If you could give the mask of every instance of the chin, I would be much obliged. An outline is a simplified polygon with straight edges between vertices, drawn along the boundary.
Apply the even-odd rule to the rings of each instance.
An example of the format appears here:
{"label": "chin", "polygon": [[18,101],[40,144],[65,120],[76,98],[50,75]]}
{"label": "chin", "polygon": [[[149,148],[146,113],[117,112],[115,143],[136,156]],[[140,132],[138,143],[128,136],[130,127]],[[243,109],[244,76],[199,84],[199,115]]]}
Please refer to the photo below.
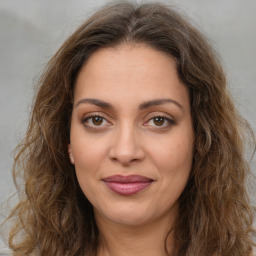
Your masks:
{"label": "chin", "polygon": [[121,225],[128,226],[139,226],[144,225],[150,222],[151,220],[152,219],[148,216],[145,216],[145,214],[139,214],[135,212],[134,214],[134,212],[131,214],[123,213],[115,214],[114,216],[110,216],[112,222],[114,222]]}
{"label": "chin", "polygon": [[95,209],[96,217],[97,219],[97,215],[100,218],[104,217],[104,219],[116,224],[128,226],[140,226],[144,225],[149,224],[156,221],[166,215],[165,212],[169,210],[165,209],[164,208],[163,212],[159,212],[157,209],[153,209],[152,205],[143,205],[143,203],[136,204],[132,204],[127,202],[127,203],[115,205],[109,205],[107,208]]}

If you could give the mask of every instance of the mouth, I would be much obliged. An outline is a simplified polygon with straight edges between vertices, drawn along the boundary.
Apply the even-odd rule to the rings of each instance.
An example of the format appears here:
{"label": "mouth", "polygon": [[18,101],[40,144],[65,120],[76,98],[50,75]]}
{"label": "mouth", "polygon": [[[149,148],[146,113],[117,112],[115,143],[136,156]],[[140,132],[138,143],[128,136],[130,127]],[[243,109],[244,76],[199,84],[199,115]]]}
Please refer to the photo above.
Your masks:
{"label": "mouth", "polygon": [[110,190],[120,195],[127,196],[136,194],[143,190],[147,187],[151,185],[154,180],[151,179],[144,176],[136,175],[122,176],[124,175],[115,175],[104,178],[103,181]]}

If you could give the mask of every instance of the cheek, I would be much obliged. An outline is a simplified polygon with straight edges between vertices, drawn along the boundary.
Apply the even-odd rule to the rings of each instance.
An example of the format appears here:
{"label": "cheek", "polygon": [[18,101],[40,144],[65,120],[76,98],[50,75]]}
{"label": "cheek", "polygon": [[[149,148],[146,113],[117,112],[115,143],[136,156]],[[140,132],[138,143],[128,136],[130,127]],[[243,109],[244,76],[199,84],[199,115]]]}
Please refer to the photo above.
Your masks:
{"label": "cheek", "polygon": [[92,143],[92,141],[85,139],[78,140],[72,140],[74,162],[75,170],[78,182],[83,192],[88,199],[93,202],[96,194],[97,193],[98,183],[101,177],[100,171],[102,162],[105,155],[105,148],[103,143],[99,144]]}
{"label": "cheek", "polygon": [[190,170],[192,161],[193,153],[193,146],[192,142],[189,142],[185,140],[180,139],[182,140],[172,139],[174,140],[166,140],[162,142],[160,147],[160,145],[153,148],[151,148],[150,155],[152,156],[153,160],[158,167],[159,165],[159,169],[170,171],[172,170],[174,172],[180,170],[180,171],[184,170],[185,171]]}
{"label": "cheek", "polygon": [[107,144],[103,136],[98,135],[98,136],[94,134],[93,136],[85,132],[83,128],[75,126],[74,124],[73,130],[71,130],[71,147],[75,165],[77,171],[81,171],[85,172],[90,171],[95,171],[100,163],[102,159],[106,154],[107,149],[106,148]]}
{"label": "cheek", "polygon": [[97,146],[90,145],[86,143],[85,144],[80,150],[76,149],[75,152],[74,157],[75,169],[78,180],[81,186],[83,186],[83,184],[91,183],[95,180],[98,180],[100,177],[100,173],[101,165],[104,160],[104,157],[105,153],[104,148]]}
{"label": "cheek", "polygon": [[193,154],[193,143],[189,140],[179,139],[180,137],[175,136],[161,141],[158,140],[157,146],[151,148],[151,151],[148,151],[148,155],[149,154],[154,167],[157,169],[157,175],[158,183],[156,191],[154,191],[155,196],[154,198],[155,210],[155,214],[159,214],[159,209],[162,209],[161,213],[168,211],[172,211],[178,205],[178,200],[186,185],[191,170]]}
{"label": "cheek", "polygon": [[160,194],[164,195],[161,200],[163,200],[167,205],[171,202],[175,202],[178,198],[184,189],[186,185],[191,169],[192,165],[193,153],[193,133],[188,131],[183,133],[183,130],[180,134],[176,133],[169,137],[159,141],[158,142],[155,147],[151,148],[150,154],[152,161],[158,170],[159,179],[161,183]]}

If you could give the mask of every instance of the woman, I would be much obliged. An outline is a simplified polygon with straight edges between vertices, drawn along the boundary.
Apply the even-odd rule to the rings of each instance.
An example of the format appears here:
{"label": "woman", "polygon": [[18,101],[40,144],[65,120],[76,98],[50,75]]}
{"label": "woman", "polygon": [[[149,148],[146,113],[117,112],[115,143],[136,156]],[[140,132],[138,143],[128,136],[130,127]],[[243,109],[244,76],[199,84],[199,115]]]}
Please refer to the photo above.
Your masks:
{"label": "woman", "polygon": [[244,155],[244,135],[250,128],[235,109],[226,86],[225,75],[219,62],[207,41],[192,25],[177,12],[160,4],[146,4],[139,6],[129,3],[119,3],[104,7],[79,28],[62,46],[49,63],[40,81],[26,137],[15,159],[14,176],[17,184],[18,177],[24,180],[24,187],[19,188],[21,200],[10,216],[15,222],[8,239],[14,255],[127,255],[246,256],[252,254],[254,230],[252,226],[253,215],[244,183],[249,171]]}

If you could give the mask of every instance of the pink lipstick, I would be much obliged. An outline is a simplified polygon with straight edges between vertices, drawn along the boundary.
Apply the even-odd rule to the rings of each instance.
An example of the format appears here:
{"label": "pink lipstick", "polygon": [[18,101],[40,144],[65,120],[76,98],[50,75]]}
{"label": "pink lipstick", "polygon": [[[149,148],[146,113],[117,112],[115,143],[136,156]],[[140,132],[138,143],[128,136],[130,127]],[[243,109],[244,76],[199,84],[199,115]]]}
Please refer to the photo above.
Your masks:
{"label": "pink lipstick", "polygon": [[153,180],[143,176],[137,175],[121,176],[123,175],[114,175],[104,178],[103,180],[109,189],[118,194],[126,196],[132,195],[137,193],[141,191],[150,185],[153,181]]}

